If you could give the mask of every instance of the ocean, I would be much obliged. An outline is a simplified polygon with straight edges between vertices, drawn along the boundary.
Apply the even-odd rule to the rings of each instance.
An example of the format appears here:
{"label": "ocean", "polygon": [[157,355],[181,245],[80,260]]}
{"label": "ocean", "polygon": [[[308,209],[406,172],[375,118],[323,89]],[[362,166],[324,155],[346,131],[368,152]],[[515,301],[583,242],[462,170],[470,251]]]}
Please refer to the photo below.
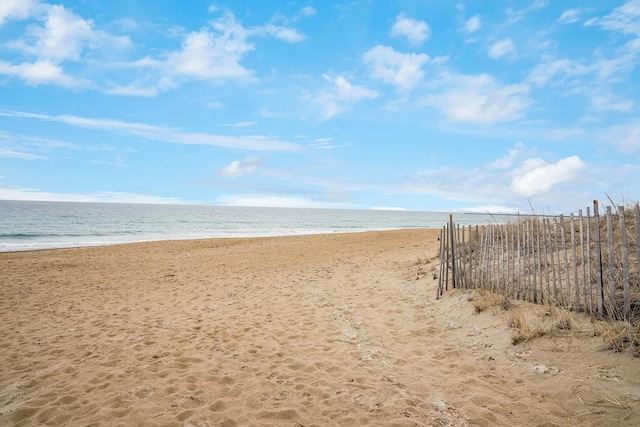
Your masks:
{"label": "ocean", "polygon": [[[133,242],[167,240],[236,237],[254,237],[418,228],[442,227],[449,220],[449,213],[440,212],[319,209],[176,205],[11,201],[1,200],[0,205],[0,252],[106,245]],[[456,223],[467,225],[495,223],[497,219],[488,214],[455,214]]]}

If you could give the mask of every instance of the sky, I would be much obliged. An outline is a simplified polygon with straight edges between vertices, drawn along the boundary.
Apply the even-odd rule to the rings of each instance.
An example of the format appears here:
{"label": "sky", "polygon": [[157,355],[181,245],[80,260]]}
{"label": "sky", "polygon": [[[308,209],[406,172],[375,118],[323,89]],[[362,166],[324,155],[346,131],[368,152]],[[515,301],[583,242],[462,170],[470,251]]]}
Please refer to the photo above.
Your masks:
{"label": "sky", "polygon": [[395,1],[145,0],[75,1],[1,0],[0,5],[0,200],[39,200],[438,211],[569,213],[590,206],[594,199],[626,205],[640,200],[640,0],[582,1],[459,1],[429,0]]}

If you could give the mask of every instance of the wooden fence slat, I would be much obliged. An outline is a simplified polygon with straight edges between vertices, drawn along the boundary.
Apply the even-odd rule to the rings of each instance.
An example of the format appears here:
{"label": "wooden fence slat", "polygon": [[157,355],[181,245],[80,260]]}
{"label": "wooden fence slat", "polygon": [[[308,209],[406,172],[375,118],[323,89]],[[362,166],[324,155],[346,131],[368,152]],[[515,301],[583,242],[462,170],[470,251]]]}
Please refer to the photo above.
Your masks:
{"label": "wooden fence slat", "polygon": [[592,316],[594,314],[593,299],[592,270],[591,263],[592,259],[591,252],[591,224],[590,207],[586,207],[587,225],[587,277],[587,289],[589,301],[588,302],[589,308],[589,312]]}
{"label": "wooden fence slat", "polygon": [[537,281],[536,260],[536,256],[535,237],[536,233],[535,226],[535,221],[532,219],[530,220],[531,226],[530,244],[531,249],[530,254],[531,266],[530,268],[532,272],[531,283],[533,303],[537,303]]}
{"label": "wooden fence slat", "polygon": [[473,262],[472,255],[473,257],[472,240],[472,228],[470,224],[468,227],[468,234],[469,240],[467,249],[468,251],[468,266],[469,264],[468,270],[467,287],[472,287],[471,282],[473,274]]}
{"label": "wooden fence slat", "polygon": [[629,263],[627,241],[625,211],[623,206],[618,206],[618,212],[620,224],[620,229],[622,252],[623,287],[623,315],[625,320],[630,320],[630,280]]}
{"label": "wooden fence slat", "polygon": [[522,295],[522,280],[521,257],[522,259],[521,253],[522,249],[521,248],[521,222],[519,218],[517,224],[516,222],[517,234],[517,276],[518,274],[517,283],[517,299],[521,299]]}
{"label": "wooden fence slat", "polygon": [[455,233],[453,221],[453,217],[454,216],[450,215],[450,236],[451,252],[452,260],[451,258],[452,274],[452,288],[456,288],[456,260],[455,255],[456,251],[455,238]]}
{"label": "wooden fence slat", "polygon": [[444,238],[443,233],[445,232],[441,229],[439,240],[440,253],[439,260],[440,263],[439,267],[438,282],[438,286],[436,296],[436,300],[442,295],[443,279],[443,275],[446,271],[444,264],[444,255],[445,251],[443,250],[444,246]]}
{"label": "wooden fence slat", "polygon": [[552,256],[552,262],[554,266],[554,297],[557,304],[562,303],[563,299],[561,268],[560,267],[560,253],[558,239],[558,235],[557,218],[554,218],[553,229],[553,242],[554,246],[553,249],[556,256],[556,260],[553,259],[553,253]]}
{"label": "wooden fence slat", "polygon": [[574,280],[575,304],[577,310],[580,306],[580,288],[578,275],[577,260],[577,254],[575,236],[575,216],[572,212],[570,216],[571,220],[571,237],[572,257]]}
{"label": "wooden fence slat", "polygon": [[571,283],[570,279],[568,259],[566,241],[566,227],[565,220],[563,214],[560,214],[561,228],[562,250],[563,254],[564,266],[564,270],[566,285],[566,295],[567,299],[566,302],[567,306],[571,307]]}
{"label": "wooden fence slat", "polygon": [[604,287],[603,278],[602,253],[601,242],[598,200],[593,200],[594,208],[594,222],[595,244],[596,282],[597,302],[597,313],[599,318],[602,319],[604,314],[603,311]]}
{"label": "wooden fence slat", "polygon": [[605,307],[610,318],[615,317],[616,302],[615,301],[615,283],[614,272],[615,274],[613,231],[613,227],[612,210],[611,206],[607,206],[606,209],[607,242],[608,246],[608,292]]}
{"label": "wooden fence slat", "polygon": [[545,273],[545,282],[546,286],[544,299],[545,303],[549,302],[551,296],[550,281],[549,271],[548,250],[548,219],[543,217],[542,222],[542,230],[543,238],[542,236],[543,246],[544,267]]}
{"label": "wooden fence slat", "polygon": [[640,203],[636,203],[634,209],[634,220],[636,239],[636,273],[640,276]]}
{"label": "wooden fence slat", "polygon": [[449,240],[450,236],[449,227],[450,229],[450,224],[448,223],[446,224],[445,239],[445,250],[446,258],[445,262],[446,264],[447,272],[445,276],[445,290],[448,290],[449,281],[450,261]]}
{"label": "wooden fence slat", "polygon": [[579,211],[579,233],[580,247],[580,251],[582,270],[582,285],[583,303],[583,307],[584,311],[588,311],[587,281],[586,270],[585,250],[584,229],[584,223],[583,212],[581,208]]}
{"label": "wooden fence slat", "polygon": [[526,226],[524,245],[524,254],[527,256],[523,259],[526,261],[524,275],[525,289],[525,300],[530,301],[532,300],[531,277],[531,269],[529,260],[530,248],[530,242],[532,233],[531,230],[531,222],[527,219],[525,220]]}

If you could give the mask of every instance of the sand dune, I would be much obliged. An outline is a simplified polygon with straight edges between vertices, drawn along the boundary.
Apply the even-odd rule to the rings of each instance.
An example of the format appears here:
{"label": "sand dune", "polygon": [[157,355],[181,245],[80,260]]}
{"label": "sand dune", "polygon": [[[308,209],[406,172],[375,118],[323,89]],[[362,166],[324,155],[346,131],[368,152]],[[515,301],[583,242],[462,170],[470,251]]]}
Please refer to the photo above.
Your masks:
{"label": "sand dune", "polygon": [[[498,308],[475,315],[469,292],[448,291],[441,300],[435,300],[435,282],[429,268],[436,262],[438,229],[290,237],[160,242],[92,248],[0,254],[0,425],[165,426],[467,426],[575,426],[640,425],[640,359],[603,349],[603,339],[593,336],[589,319],[577,320],[571,331],[513,346],[503,313]],[[534,322],[541,309],[524,305]]]}

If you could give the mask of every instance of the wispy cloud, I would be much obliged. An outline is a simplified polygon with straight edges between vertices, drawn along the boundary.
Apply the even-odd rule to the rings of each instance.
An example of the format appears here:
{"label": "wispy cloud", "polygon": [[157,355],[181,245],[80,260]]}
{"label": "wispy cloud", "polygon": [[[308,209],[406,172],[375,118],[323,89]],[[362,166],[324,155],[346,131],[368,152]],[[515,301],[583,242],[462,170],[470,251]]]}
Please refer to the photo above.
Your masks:
{"label": "wispy cloud", "polygon": [[446,72],[439,82],[446,88],[438,93],[427,95],[421,100],[422,104],[437,109],[449,121],[453,122],[489,125],[501,122],[507,122],[516,120],[522,117],[525,111],[533,102],[528,96],[529,86],[525,84],[499,85],[492,76],[485,74],[474,76],[469,76]]}
{"label": "wispy cloud", "polygon": [[515,47],[513,41],[510,39],[506,39],[495,42],[491,47],[488,52],[489,56],[493,58],[493,59],[497,59],[505,55],[511,54],[511,53],[515,52]]}
{"label": "wispy cloud", "polygon": [[[606,142],[622,153],[631,155],[635,155],[637,160],[640,160],[640,122],[630,122],[628,123],[611,126],[603,130],[597,135],[597,139],[600,141]],[[638,178],[638,182],[640,183],[640,178]]]}
{"label": "wispy cloud", "polygon": [[515,9],[509,8],[507,11],[508,19],[504,22],[508,25],[512,25],[517,23],[521,20],[528,15],[536,12],[544,8],[549,4],[549,0],[534,0],[525,7],[521,9]]}
{"label": "wispy cloud", "polygon": [[585,23],[586,26],[598,26],[611,31],[615,31],[638,36],[640,32],[640,29],[638,23],[640,19],[640,0],[630,0],[613,10],[610,14],[600,18],[592,18]]}
{"label": "wispy cloud", "polygon": [[580,9],[576,8],[572,9],[565,10],[557,20],[558,23],[563,24],[576,23],[579,19],[580,13]]}
{"label": "wispy cloud", "polygon": [[0,110],[0,116],[48,121],[64,123],[73,126],[110,131],[124,132],[151,140],[191,145],[209,145],[227,148],[260,151],[298,151],[302,148],[297,144],[276,139],[259,137],[247,137],[185,132],[172,128],[163,127],[140,123],[100,118],[90,118],[71,115],[61,115],[57,116],[35,113],[5,110]]}
{"label": "wispy cloud", "polygon": [[250,127],[254,126],[259,122],[255,121],[241,121],[243,122],[227,123],[222,126],[229,127],[234,127],[239,128]]}
{"label": "wispy cloud", "polygon": [[259,207],[277,207],[300,208],[344,208],[355,207],[352,205],[343,203],[329,202],[302,197],[294,197],[272,196],[257,194],[234,194],[230,195],[221,195],[217,201],[225,205],[236,206]]}
{"label": "wispy cloud", "polygon": [[394,23],[391,29],[391,35],[397,37],[405,37],[413,46],[419,46],[430,37],[431,31],[426,22],[413,19],[408,17],[402,13],[397,15]]}
{"label": "wispy cloud", "polygon": [[33,160],[44,159],[46,157],[22,151],[19,151],[12,149],[4,147],[0,147],[0,158],[11,158],[29,160]]}
{"label": "wispy cloud", "polygon": [[424,74],[422,67],[428,62],[429,56],[423,53],[417,54],[412,53],[406,54],[396,51],[391,47],[379,45],[367,51],[363,56],[364,63],[370,66],[372,77],[385,83],[392,85],[399,91],[409,91],[422,81]]}
{"label": "wispy cloud", "polygon": [[157,196],[153,195],[120,192],[104,191],[85,194],[63,193],[49,192],[38,189],[21,187],[19,188],[0,188],[0,200],[40,201],[86,202],[105,203],[129,203],[152,204],[189,204],[189,202],[179,198]]}
{"label": "wispy cloud", "polygon": [[479,15],[475,15],[466,21],[463,28],[465,33],[471,34],[472,33],[478,31],[481,27],[482,25],[481,20]]}
{"label": "wispy cloud", "polygon": [[261,156],[249,156],[241,160],[235,160],[221,170],[221,174],[225,177],[232,178],[237,178],[241,176],[251,174],[257,171],[258,167],[265,161],[265,158]]}
{"label": "wispy cloud", "polygon": [[322,76],[324,80],[330,83],[328,87],[318,93],[315,97],[315,101],[321,108],[320,116],[322,120],[327,120],[344,111],[352,105],[357,102],[364,99],[375,99],[378,95],[377,91],[361,86],[352,84],[344,76],[338,76],[334,78],[324,73]]}

